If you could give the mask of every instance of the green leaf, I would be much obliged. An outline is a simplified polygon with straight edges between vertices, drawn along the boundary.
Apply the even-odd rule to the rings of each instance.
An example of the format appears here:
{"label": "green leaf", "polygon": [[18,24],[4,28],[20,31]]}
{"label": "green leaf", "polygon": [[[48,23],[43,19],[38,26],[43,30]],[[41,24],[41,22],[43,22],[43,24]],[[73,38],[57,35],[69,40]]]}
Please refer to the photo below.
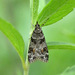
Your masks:
{"label": "green leaf", "polygon": [[24,42],[22,37],[16,29],[9,23],[0,18],[0,30],[4,33],[5,37],[6,35],[7,37],[11,42],[16,49],[22,61],[22,62],[24,66],[25,61],[24,60]]}
{"label": "green leaf", "polygon": [[32,0],[31,4],[32,14],[32,24],[35,25],[38,14],[39,2],[39,0]]}
{"label": "green leaf", "polygon": [[75,75],[75,65],[71,67],[69,67],[61,74],[59,75]]}
{"label": "green leaf", "polygon": [[48,44],[47,42],[48,49],[64,49],[75,50],[75,44],[68,43],[58,42],[49,42]]}
{"label": "green leaf", "polygon": [[70,13],[73,9],[74,7],[75,9],[75,0],[51,0],[45,7],[39,15],[37,21],[38,21],[40,25],[45,24],[45,25],[43,26],[52,24],[60,20],[65,16]]}
{"label": "green leaf", "polygon": [[40,13],[45,6],[46,4],[45,0],[39,0],[39,6],[38,13]]}

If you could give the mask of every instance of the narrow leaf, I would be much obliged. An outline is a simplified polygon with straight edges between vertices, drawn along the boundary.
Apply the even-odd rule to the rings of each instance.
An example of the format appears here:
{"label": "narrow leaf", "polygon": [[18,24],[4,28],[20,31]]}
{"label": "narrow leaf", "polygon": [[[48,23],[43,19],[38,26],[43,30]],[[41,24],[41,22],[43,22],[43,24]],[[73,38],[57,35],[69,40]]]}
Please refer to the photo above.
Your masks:
{"label": "narrow leaf", "polygon": [[61,74],[59,75],[75,75],[75,65],[71,67],[69,67]]}
{"label": "narrow leaf", "polygon": [[40,25],[45,24],[45,25],[43,26],[52,24],[60,20],[65,16],[70,13],[73,9],[74,7],[75,9],[75,0],[51,0],[45,7],[39,15],[37,21],[38,21]]}
{"label": "narrow leaf", "polygon": [[64,49],[75,50],[75,44],[66,43],[60,42],[49,42],[48,44],[47,42],[48,49]]}
{"label": "narrow leaf", "polygon": [[24,42],[22,37],[19,33],[12,25],[0,18],[0,30],[4,33],[5,37],[6,35],[7,37],[11,42],[16,49],[18,53],[22,60],[23,63],[24,59]]}
{"label": "narrow leaf", "polygon": [[40,13],[45,6],[46,4],[45,0],[39,0],[39,6],[38,13]]}
{"label": "narrow leaf", "polygon": [[38,14],[39,2],[39,0],[32,0],[31,4],[32,3],[31,5],[32,13],[32,24],[35,25]]}

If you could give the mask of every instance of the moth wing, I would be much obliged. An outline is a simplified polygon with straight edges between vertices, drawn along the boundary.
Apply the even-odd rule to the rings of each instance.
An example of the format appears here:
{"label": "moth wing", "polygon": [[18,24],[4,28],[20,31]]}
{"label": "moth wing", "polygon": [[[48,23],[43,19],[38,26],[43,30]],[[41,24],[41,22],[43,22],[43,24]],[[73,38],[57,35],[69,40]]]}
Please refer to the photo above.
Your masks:
{"label": "moth wing", "polygon": [[43,62],[47,62],[49,58],[48,49],[45,41],[41,43],[43,44],[40,45],[42,45],[41,49],[41,53],[39,59],[43,61]]}
{"label": "moth wing", "polygon": [[35,29],[32,34],[31,41],[29,47],[28,56],[28,60],[30,63],[36,61],[34,60],[39,59],[45,62],[47,62],[49,57],[48,52],[47,46],[46,43],[45,38],[41,29],[39,25],[37,23],[35,26]]}
{"label": "moth wing", "polygon": [[35,61],[36,60],[35,51],[35,45],[31,40],[28,53],[28,61],[31,63]]}

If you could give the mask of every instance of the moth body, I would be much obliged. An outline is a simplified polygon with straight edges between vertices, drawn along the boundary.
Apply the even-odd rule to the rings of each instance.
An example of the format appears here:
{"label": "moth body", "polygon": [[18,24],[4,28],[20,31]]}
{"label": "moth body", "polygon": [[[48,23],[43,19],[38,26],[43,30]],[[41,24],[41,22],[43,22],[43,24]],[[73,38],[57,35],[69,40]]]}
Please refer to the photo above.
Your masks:
{"label": "moth body", "polygon": [[35,61],[33,60],[37,60],[37,59],[41,60],[45,62],[47,62],[49,57],[48,52],[48,51],[45,39],[44,35],[41,29],[39,24],[37,23],[35,26],[35,28],[32,34],[30,43],[29,47],[28,56],[28,60],[30,63]]}

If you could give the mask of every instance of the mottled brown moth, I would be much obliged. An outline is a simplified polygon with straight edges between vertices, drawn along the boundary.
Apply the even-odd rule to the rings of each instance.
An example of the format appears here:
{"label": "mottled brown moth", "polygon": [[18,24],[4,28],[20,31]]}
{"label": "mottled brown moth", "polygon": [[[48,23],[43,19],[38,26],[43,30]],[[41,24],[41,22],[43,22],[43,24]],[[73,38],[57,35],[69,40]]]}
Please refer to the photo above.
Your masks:
{"label": "mottled brown moth", "polygon": [[28,60],[30,63],[35,61],[37,59],[41,60],[45,62],[47,62],[49,57],[48,52],[48,51],[45,39],[44,35],[41,29],[39,23],[38,25],[38,21],[35,26],[35,28],[32,34],[30,43],[29,47],[28,56]]}

